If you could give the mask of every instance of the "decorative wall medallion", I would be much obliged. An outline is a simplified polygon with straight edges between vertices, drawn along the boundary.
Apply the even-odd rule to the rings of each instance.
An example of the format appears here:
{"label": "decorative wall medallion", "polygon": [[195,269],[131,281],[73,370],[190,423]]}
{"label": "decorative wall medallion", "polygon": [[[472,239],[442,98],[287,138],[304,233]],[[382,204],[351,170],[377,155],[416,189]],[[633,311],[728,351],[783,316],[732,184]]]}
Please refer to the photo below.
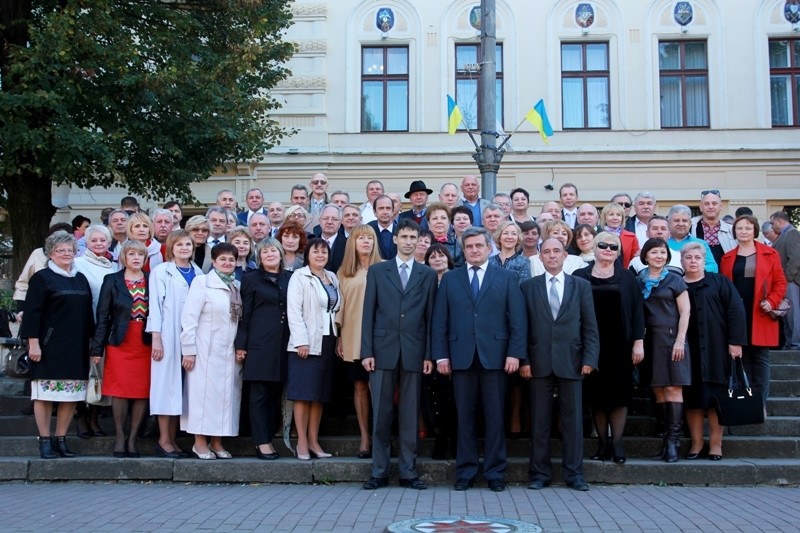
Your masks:
{"label": "decorative wall medallion", "polygon": [[682,1],[684,2],[677,2],[674,9],[674,19],[679,25],[684,26],[688,25],[693,19],[693,7],[690,2]]}
{"label": "decorative wall medallion", "polygon": [[787,21],[792,24],[797,24],[800,20],[800,0],[786,0],[784,8],[784,16]]}
{"label": "decorative wall medallion", "polygon": [[591,4],[587,3],[582,3],[577,6],[575,14],[575,19],[577,24],[582,28],[587,28],[591,26],[594,21],[595,13],[593,8]]}
{"label": "decorative wall medallion", "polygon": [[386,33],[390,31],[393,27],[395,22],[395,17],[393,12],[391,8],[385,8],[387,7],[378,9],[376,17],[376,26],[381,32]]}
{"label": "decorative wall medallion", "polygon": [[469,22],[472,27],[477,31],[481,30],[481,6],[476,6],[471,9],[469,16]]}

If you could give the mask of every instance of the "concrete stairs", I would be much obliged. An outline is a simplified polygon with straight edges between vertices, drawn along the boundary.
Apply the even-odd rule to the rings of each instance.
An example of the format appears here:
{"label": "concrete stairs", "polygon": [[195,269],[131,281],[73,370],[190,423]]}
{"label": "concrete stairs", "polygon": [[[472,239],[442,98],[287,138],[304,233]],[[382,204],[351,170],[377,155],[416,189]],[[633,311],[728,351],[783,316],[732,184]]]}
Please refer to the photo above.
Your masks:
{"label": "concrete stairs", "polygon": [[[128,480],[215,483],[313,483],[362,482],[370,476],[370,461],[355,458],[359,446],[354,419],[323,419],[321,444],[334,458],[299,462],[276,438],[274,443],[282,458],[276,461],[256,460],[251,438],[247,437],[225,439],[225,446],[236,458],[228,461],[172,460],[154,457],[154,439],[139,439],[140,459],[118,459],[111,457],[113,436],[83,440],[73,437],[69,439],[70,447],[80,455],[75,459],[39,460],[35,425],[30,409],[27,384],[22,380],[0,377],[0,481],[46,481],[69,480],[117,481]],[[660,449],[660,440],[653,438],[653,419],[638,414],[634,406],[626,431],[625,448],[628,459],[627,464],[585,460],[585,474],[589,483],[711,485],[800,485],[800,352],[772,352],[771,397],[767,406],[769,416],[765,424],[730,428],[723,442],[724,459],[719,462],[700,460],[669,464],[648,459]],[[432,485],[446,485],[454,481],[454,460],[432,460],[433,439],[421,439],[417,470]],[[509,467],[505,478],[512,483],[527,483],[529,439],[508,440]],[[555,470],[558,482],[561,444],[556,438],[552,443]],[[588,457],[596,447],[594,439],[586,438],[584,447]],[[113,431],[110,418],[101,419],[101,425],[110,435]],[[179,439],[184,449],[191,449],[191,436]],[[682,453],[688,450],[688,439],[684,439]]]}

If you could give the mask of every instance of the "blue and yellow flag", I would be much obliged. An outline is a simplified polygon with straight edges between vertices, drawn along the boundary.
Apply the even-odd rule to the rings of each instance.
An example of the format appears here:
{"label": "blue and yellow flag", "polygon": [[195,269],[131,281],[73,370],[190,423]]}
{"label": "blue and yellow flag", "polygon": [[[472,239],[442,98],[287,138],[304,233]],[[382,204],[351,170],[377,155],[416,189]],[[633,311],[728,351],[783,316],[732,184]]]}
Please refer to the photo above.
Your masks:
{"label": "blue and yellow flag", "polygon": [[451,136],[456,132],[463,119],[463,116],[458,106],[453,98],[447,95],[448,112],[448,132]]}
{"label": "blue and yellow flag", "polygon": [[548,138],[554,134],[546,112],[543,100],[541,98],[525,117],[539,132],[545,144],[548,144]]}

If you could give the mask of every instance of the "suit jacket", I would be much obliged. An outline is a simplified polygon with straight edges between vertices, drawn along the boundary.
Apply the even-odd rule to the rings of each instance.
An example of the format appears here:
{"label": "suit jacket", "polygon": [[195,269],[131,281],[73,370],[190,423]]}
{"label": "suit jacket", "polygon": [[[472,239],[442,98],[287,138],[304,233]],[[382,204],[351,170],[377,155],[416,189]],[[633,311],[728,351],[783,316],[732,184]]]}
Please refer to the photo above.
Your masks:
{"label": "suit jacket", "polygon": [[[105,276],[100,291],[97,309],[97,324],[90,351],[91,356],[103,357],[105,345],[119,346],[124,340],[131,317],[131,312],[133,301],[125,281],[125,269]],[[151,334],[144,332],[142,336],[145,344],[151,344]],[[147,282],[147,273],[145,273],[145,288],[149,297],[149,286]]]}
{"label": "suit jacket", "polygon": [[[398,216],[398,220],[403,218],[407,218],[412,219],[416,221],[412,208],[408,210],[401,212]],[[424,215],[419,223],[421,229],[428,229],[428,223],[426,218]]]}
{"label": "suit jacket", "polygon": [[522,363],[527,361],[525,342],[527,332],[522,295],[516,274],[489,263],[476,301],[473,301],[467,265],[446,273],[443,277],[437,293],[432,320],[432,348],[434,360],[449,359],[453,370],[467,370],[472,364],[476,350],[483,368],[490,370],[500,370],[504,368],[506,357],[517,357]]}
{"label": "suit jacket", "polygon": [[[376,219],[372,221],[367,224],[372,227],[376,234],[378,240],[377,241],[381,258],[385,260],[394,259],[397,254],[397,249],[396,244],[392,241],[388,248],[384,249],[385,248],[381,245],[380,232],[381,230]],[[393,222],[390,231],[393,231],[396,223]]]}
{"label": "suit jacket", "polygon": [[[247,227],[248,225],[248,220],[249,208],[246,208],[244,211],[237,214],[237,219],[240,225]],[[262,213],[267,216],[267,209],[262,207],[257,213]]]}
{"label": "suit jacket", "polygon": [[795,227],[791,227],[780,235],[773,244],[774,249],[779,253],[786,279],[796,284],[800,285],[800,233]]}
{"label": "suit jacket", "polygon": [[421,373],[424,360],[431,360],[430,330],[438,279],[434,270],[422,264],[414,263],[404,292],[395,259],[371,265],[367,272],[367,281],[362,318],[361,359],[374,357],[376,369],[389,370],[398,368],[398,362],[402,362],[403,370]]}
{"label": "suit jacket", "polygon": [[[478,200],[481,216],[481,220],[473,220],[473,225],[478,227],[482,227],[482,215],[485,209],[491,202],[483,198],[479,198]],[[459,205],[464,205],[470,207],[466,202],[466,200],[462,197],[459,201]]]}
{"label": "suit jacket", "polygon": [[624,225],[624,229],[635,234],[636,232],[636,223],[637,219],[635,215],[631,215],[626,221]]}
{"label": "suit jacket", "polygon": [[550,309],[546,280],[547,274],[542,274],[525,281],[521,286],[527,312],[528,329],[527,342],[534,377],[546,377],[552,374],[560,378],[578,380],[582,378],[581,367],[587,365],[597,369],[599,357],[599,336],[594,308],[591,286],[588,281],[569,275],[565,275],[563,298],[557,318],[553,318]]}

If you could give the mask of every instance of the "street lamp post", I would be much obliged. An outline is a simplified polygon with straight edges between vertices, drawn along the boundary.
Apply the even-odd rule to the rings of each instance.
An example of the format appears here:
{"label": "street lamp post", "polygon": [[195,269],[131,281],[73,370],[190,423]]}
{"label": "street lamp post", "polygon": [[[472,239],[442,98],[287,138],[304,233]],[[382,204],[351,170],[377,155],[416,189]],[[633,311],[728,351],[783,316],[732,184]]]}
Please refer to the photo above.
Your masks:
{"label": "street lamp post", "polygon": [[497,151],[496,144],[497,140],[496,93],[496,4],[495,0],[481,0],[481,30],[480,89],[480,114],[479,125],[481,132],[481,147],[473,156],[479,168],[481,175],[481,189],[485,198],[491,199],[496,194],[496,178],[502,154]]}

